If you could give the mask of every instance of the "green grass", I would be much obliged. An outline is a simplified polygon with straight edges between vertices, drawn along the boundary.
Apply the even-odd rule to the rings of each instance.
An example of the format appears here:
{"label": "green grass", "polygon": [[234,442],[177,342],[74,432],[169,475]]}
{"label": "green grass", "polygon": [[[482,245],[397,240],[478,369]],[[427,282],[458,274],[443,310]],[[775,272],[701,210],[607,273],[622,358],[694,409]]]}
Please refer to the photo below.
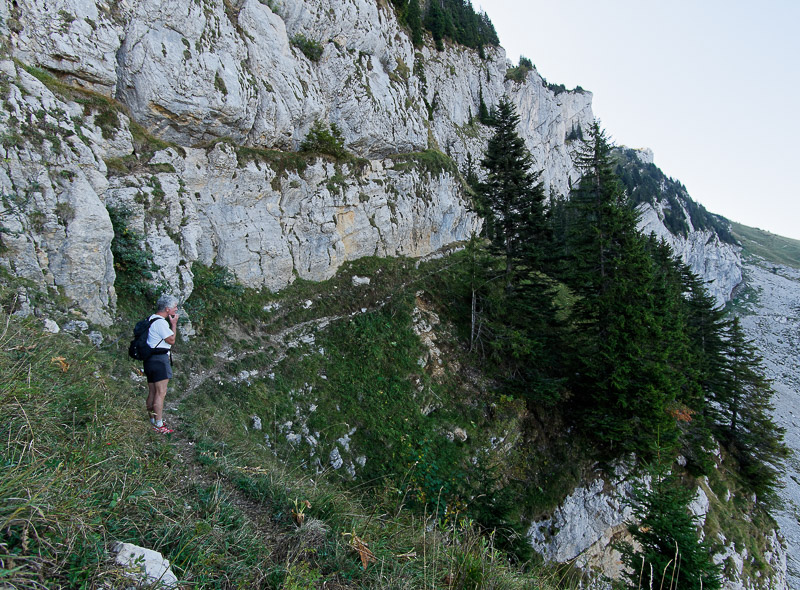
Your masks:
{"label": "green grass", "polygon": [[[384,509],[394,512],[402,506],[420,516],[423,512],[444,514],[456,510],[490,530],[497,527],[497,545],[527,558],[531,551],[524,540],[525,515],[540,514],[554,507],[578,483],[585,461],[581,459],[581,445],[559,435],[553,421],[530,420],[524,401],[499,394],[489,378],[480,376],[481,385],[465,379],[457,367],[473,365],[477,360],[464,350],[458,331],[442,325],[437,342],[449,361],[435,377],[417,364],[426,352],[411,329],[415,298],[420,291],[444,309],[448,306],[441,276],[461,260],[459,255],[418,265],[403,259],[365,258],[345,265],[333,279],[320,283],[297,281],[278,295],[237,287],[223,271],[195,266],[195,291],[185,305],[203,338],[177,355],[190,371],[210,370],[219,376],[203,385],[184,408],[199,433],[230,448],[245,449],[245,443],[263,447],[297,469],[328,469],[344,490],[354,488],[394,501]],[[511,453],[492,449],[490,438],[502,431],[515,443]],[[345,466],[333,473],[328,456],[336,447],[340,452]],[[550,450],[531,453],[527,439],[549,440]],[[265,428],[262,434],[246,431],[252,415],[259,415]],[[469,433],[467,442],[455,442],[444,436],[458,427]],[[353,275],[371,276],[369,286],[352,287]],[[222,361],[214,351],[228,346],[232,360]],[[346,452],[336,440],[349,437],[352,452]],[[346,470],[351,463],[358,474],[354,482]],[[234,377],[244,372],[257,372],[242,381]],[[283,332],[284,343],[272,340]],[[306,326],[303,330],[285,333],[297,326]],[[285,350],[285,340],[296,344]],[[179,375],[182,386],[189,381]]]}
{"label": "green grass", "polygon": [[770,262],[784,265],[800,269],[800,241],[776,235],[766,231],[731,222],[732,233],[742,245],[745,254],[751,254],[759,256]]}
{"label": "green grass", "polygon": [[[232,383],[225,376],[274,363],[276,351],[268,349],[233,362],[186,399],[180,409],[194,456],[179,456],[175,441],[152,434],[143,411],[143,385],[130,382],[131,361],[124,356],[125,320],[110,329],[121,339],[102,351],[76,342],[71,336],[41,334],[38,320],[18,320],[4,315],[13,301],[13,284],[2,288],[0,323],[0,409],[4,413],[2,461],[5,468],[0,487],[0,522],[4,535],[0,551],[0,576],[23,589],[44,580],[49,588],[91,587],[120,578],[106,556],[113,541],[127,541],[163,552],[180,578],[198,588],[303,588],[324,583],[356,588],[551,588],[547,579],[511,566],[494,539],[463,512],[447,505],[443,492],[429,502],[411,496],[434,471],[420,469],[414,487],[394,478],[399,470],[411,471],[401,439],[417,427],[442,440],[425,450],[437,461],[436,444],[455,447],[433,429],[443,425],[446,411],[429,419],[412,409],[410,399],[417,387],[404,376],[422,372],[417,364],[420,344],[409,328],[408,309],[420,276],[409,261],[366,259],[326,284],[299,283],[280,295],[237,289],[221,272],[208,269],[195,294],[207,298],[202,333],[190,343],[179,342],[176,374],[167,405],[203,356],[228,345],[243,354],[267,340],[263,332],[268,326],[278,330],[327,314],[344,314],[365,304],[377,310],[336,321],[317,333],[317,346],[293,349],[275,368],[276,377],[248,385]],[[292,415],[297,402],[307,403],[305,386],[307,382],[318,387],[319,418],[308,422],[310,428],[339,436],[347,432],[336,420],[325,421],[321,405],[338,401],[360,426],[352,446],[365,445],[373,473],[354,482],[327,469],[320,473],[304,465],[293,448],[267,445],[263,433],[246,428],[256,408],[270,433],[277,414]],[[381,445],[394,445],[399,466],[381,466]],[[278,298],[282,308],[245,317],[236,315]],[[306,525],[298,527],[291,513],[307,499]],[[351,273],[372,275],[370,287],[352,288]],[[376,413],[388,402],[396,415],[384,425]],[[220,295],[228,296],[218,307],[209,303]],[[252,504],[250,511],[241,509],[242,497]],[[312,299],[315,305],[308,309],[297,303]],[[331,352],[320,355],[318,345]]]}
{"label": "green grass", "polygon": [[449,156],[435,149],[430,149],[425,151],[412,153],[398,154],[391,156],[396,163],[395,167],[397,170],[420,169],[427,172],[432,175],[437,176],[447,172],[458,177],[459,172],[456,164]]}
{"label": "green grass", "polygon": [[[739,475],[731,469],[731,458],[723,448],[721,466],[708,475],[708,488],[713,492],[709,496],[711,509],[706,519],[704,529],[708,538],[716,539],[719,532],[740,551],[746,547],[749,558],[744,561],[743,579],[753,579],[758,571],[758,577],[769,573],[770,567],[764,559],[764,554],[768,549],[766,541],[770,532],[776,529],[777,525],[773,518],[760,506],[755,506],[746,487],[742,483]],[[730,492],[731,498],[726,500]]]}
{"label": "green grass", "polygon": [[78,344],[68,337],[40,333],[37,320],[16,321],[1,313],[0,318],[0,370],[5,375],[0,390],[0,409],[5,417],[0,428],[4,442],[0,450],[4,476],[0,482],[0,526],[4,532],[0,546],[0,576],[17,588],[57,588],[93,588],[121,577],[105,556],[114,541],[128,541],[167,553],[178,577],[203,587],[244,585],[263,586],[278,566],[269,564],[269,552],[258,540],[246,518],[223,497],[215,498],[213,511],[209,509],[209,491],[192,482],[176,457],[170,441],[152,434],[143,414],[141,393],[119,377],[117,359]]}
{"label": "green grass", "polygon": [[[462,260],[458,254],[418,265],[409,260],[368,258],[346,264],[334,278],[320,283],[297,281],[280,293],[245,289],[223,270],[195,265],[195,291],[186,306],[199,333],[188,342],[180,337],[167,406],[179,397],[183,446],[150,433],[143,411],[143,385],[130,382],[132,363],[124,354],[133,318],[126,316],[107,332],[107,347],[101,350],[79,344],[71,336],[41,334],[37,320],[19,320],[0,314],[0,404],[5,420],[0,427],[4,476],[0,484],[0,527],[7,532],[0,546],[0,571],[21,588],[32,587],[40,572],[50,587],[93,587],[118,575],[105,558],[111,543],[119,539],[161,551],[174,565],[177,576],[199,588],[308,588],[312,587],[500,589],[574,587],[580,576],[569,567],[549,569],[525,560],[523,533],[531,521],[556,505],[585,475],[585,451],[551,410],[539,416],[521,400],[499,394],[488,372],[479,371],[456,326],[461,312],[447,277]],[[753,551],[764,550],[755,539],[771,524],[760,514],[750,526],[740,516],[753,507],[732,502],[710,517],[707,533],[723,530]],[[435,309],[442,319],[435,341],[446,359],[437,375],[417,364],[425,350],[410,327],[416,305]],[[4,313],[11,309],[15,285],[0,288]],[[346,466],[334,471],[328,457],[337,447]],[[458,426],[468,433],[467,441],[449,440],[445,434]],[[489,439],[502,432],[511,449],[495,448]],[[370,276],[370,285],[353,287],[352,276]],[[252,429],[252,415],[259,415],[264,429]],[[735,483],[712,480],[714,490]],[[356,479],[346,473],[351,460],[356,467]],[[349,437],[349,454],[337,439]],[[296,513],[302,511],[305,522],[298,527]],[[122,300],[120,310],[135,309]]]}

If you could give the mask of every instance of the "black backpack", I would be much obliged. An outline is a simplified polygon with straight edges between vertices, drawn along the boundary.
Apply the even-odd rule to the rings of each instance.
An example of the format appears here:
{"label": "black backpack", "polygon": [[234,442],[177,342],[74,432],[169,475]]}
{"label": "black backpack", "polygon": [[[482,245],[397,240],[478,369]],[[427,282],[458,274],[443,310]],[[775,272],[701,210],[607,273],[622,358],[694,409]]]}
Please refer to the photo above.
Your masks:
{"label": "black backpack", "polygon": [[147,342],[150,326],[156,321],[160,319],[165,319],[160,316],[152,319],[144,319],[136,323],[133,334],[133,338],[129,346],[128,354],[132,358],[140,361],[144,361],[150,358],[154,353],[154,349],[148,346]]}

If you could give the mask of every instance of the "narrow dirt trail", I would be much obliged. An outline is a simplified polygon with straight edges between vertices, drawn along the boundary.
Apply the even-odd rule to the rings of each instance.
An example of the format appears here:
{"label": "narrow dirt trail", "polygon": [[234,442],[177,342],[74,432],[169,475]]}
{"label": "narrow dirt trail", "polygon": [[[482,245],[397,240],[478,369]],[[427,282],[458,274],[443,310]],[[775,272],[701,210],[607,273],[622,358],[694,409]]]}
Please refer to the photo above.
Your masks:
{"label": "narrow dirt trail", "polygon": [[216,361],[214,366],[206,370],[192,373],[189,377],[187,386],[177,391],[171,388],[165,406],[165,413],[169,426],[175,431],[168,436],[175,452],[175,458],[182,465],[185,482],[208,488],[214,488],[219,496],[240,510],[253,524],[264,545],[275,547],[283,534],[281,527],[271,519],[272,510],[269,505],[250,497],[233,484],[224,474],[213,471],[200,463],[194,441],[187,434],[188,429],[180,409],[180,405],[210,379],[217,378],[228,363],[237,361],[262,352],[269,347],[275,351],[275,355],[263,370],[270,371],[286,358],[287,352],[291,347],[293,337],[300,337],[310,329],[322,329],[332,322],[347,316],[328,316],[303,322],[283,329],[273,334],[263,334],[267,339],[267,344],[230,356],[221,350],[214,354]]}
{"label": "narrow dirt trail", "polygon": [[[185,387],[176,388],[171,385],[165,405],[165,418],[174,432],[168,436],[175,452],[176,460],[181,463],[186,482],[208,488],[217,488],[219,496],[240,510],[253,524],[262,542],[271,547],[278,547],[287,531],[271,519],[272,508],[264,502],[254,499],[238,488],[226,475],[204,465],[199,460],[195,441],[188,435],[189,427],[180,410],[181,404],[193,395],[205,384],[211,380],[220,380],[226,366],[269,350],[272,354],[271,360],[258,370],[263,373],[271,372],[286,358],[290,349],[302,344],[304,336],[323,329],[333,322],[383,308],[392,298],[394,294],[408,288],[410,284],[402,283],[398,289],[380,299],[348,313],[319,317],[288,326],[271,333],[269,324],[264,324],[254,333],[247,335],[262,343],[254,348],[233,354],[230,347],[224,346],[215,352],[213,366],[192,372],[188,377]],[[286,314],[282,313],[272,318],[272,325],[286,319]],[[176,370],[189,370],[180,366]]]}

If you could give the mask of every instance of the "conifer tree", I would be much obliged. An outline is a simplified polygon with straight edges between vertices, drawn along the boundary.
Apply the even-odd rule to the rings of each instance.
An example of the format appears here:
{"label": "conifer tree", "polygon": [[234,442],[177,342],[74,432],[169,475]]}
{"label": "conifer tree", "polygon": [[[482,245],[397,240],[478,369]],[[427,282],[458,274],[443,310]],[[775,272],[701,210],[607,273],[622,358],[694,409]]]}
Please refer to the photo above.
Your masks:
{"label": "conifer tree", "polygon": [[487,150],[481,165],[487,170],[486,179],[480,186],[480,202],[483,214],[487,221],[486,227],[487,235],[495,249],[504,257],[506,265],[506,287],[510,288],[515,279],[517,267],[537,268],[541,261],[544,245],[548,239],[549,229],[545,216],[545,195],[543,185],[539,179],[541,172],[532,172],[533,160],[517,130],[519,118],[513,105],[505,96],[498,105],[494,121],[495,132],[488,142]]}
{"label": "conifer tree", "polygon": [[562,277],[579,297],[572,314],[574,367],[572,385],[586,430],[610,452],[639,451],[646,456],[652,453],[656,434],[660,431],[663,443],[672,446],[677,440],[676,420],[672,412],[682,379],[669,365],[672,343],[661,340],[665,334],[674,335],[676,328],[668,328],[663,314],[658,312],[658,271],[648,251],[647,242],[636,230],[637,214],[627,200],[614,173],[610,141],[595,121],[574,158],[584,174],[567,204],[563,222],[566,226]]}
{"label": "conifer tree", "polygon": [[714,409],[705,404],[705,400],[712,399],[715,390],[722,386],[724,379],[723,371],[727,361],[724,353],[725,347],[725,335],[728,329],[729,323],[722,308],[716,305],[714,298],[709,294],[702,280],[685,265],[682,269],[682,281],[685,294],[684,305],[686,317],[686,330],[689,343],[692,375],[701,391],[703,402],[702,411],[713,419]]}
{"label": "conifer tree", "polygon": [[482,83],[479,88],[479,100],[478,119],[481,124],[489,125],[493,123],[487,106],[484,99],[482,88]]}
{"label": "conifer tree", "polygon": [[722,567],[714,564],[711,558],[713,552],[708,542],[698,540],[698,518],[689,511],[688,507],[693,497],[692,491],[684,486],[675,475],[667,474],[664,468],[651,467],[652,484],[650,488],[642,485],[634,487],[633,511],[635,522],[628,527],[638,548],[626,542],[618,546],[627,569],[627,580],[629,588],[672,588],[704,590],[715,590],[721,587],[720,575]]}
{"label": "conifer tree", "polygon": [[647,251],[653,265],[652,295],[654,300],[654,313],[659,329],[658,336],[664,351],[665,368],[670,385],[676,393],[676,402],[682,407],[674,407],[674,411],[689,410],[695,412],[699,403],[697,389],[692,380],[692,376],[688,369],[690,364],[687,328],[687,319],[685,306],[682,265],[667,242],[651,234],[647,239]]}
{"label": "conifer tree", "polygon": [[769,382],[763,374],[762,363],[754,345],[745,338],[738,316],[730,325],[726,351],[728,363],[726,370],[726,383],[716,392],[715,400],[720,406],[723,419],[719,426],[719,437],[739,462],[742,475],[746,478],[750,488],[758,494],[768,497],[777,485],[778,469],[789,453],[783,441],[784,430],[772,420],[771,415],[773,408],[771,404],[772,390]]}
{"label": "conifer tree", "polygon": [[687,265],[680,263],[684,296],[681,300],[684,313],[688,363],[685,367],[686,382],[681,393],[681,401],[693,410],[692,422],[684,437],[685,447],[683,453],[691,463],[691,467],[701,473],[707,473],[712,467],[711,459],[706,449],[711,449],[711,426],[720,421],[719,406],[713,403],[715,392],[725,385],[724,371],[727,361],[725,354],[725,336],[729,323],[722,308],[718,306],[700,278]]}
{"label": "conifer tree", "polygon": [[412,42],[415,47],[420,47],[424,44],[422,19],[421,12],[418,0],[409,0],[408,3],[405,14],[405,20],[412,33]]}
{"label": "conifer tree", "polygon": [[428,11],[425,20],[425,25],[427,29],[431,31],[437,51],[444,51],[443,39],[447,34],[447,24],[448,15],[444,10],[439,0],[431,0],[428,5]]}
{"label": "conifer tree", "polygon": [[[502,371],[502,376],[507,387],[517,394],[538,402],[551,403],[557,399],[559,380],[554,378],[551,367],[562,364],[555,357],[561,346],[554,345],[559,333],[550,282],[542,273],[545,246],[549,241],[549,225],[546,218],[544,188],[539,179],[540,173],[531,171],[533,160],[517,130],[519,118],[510,100],[505,97],[499,102],[493,124],[496,131],[489,141],[482,165],[486,171],[486,179],[479,186],[479,209],[485,220],[486,234],[490,241],[491,249],[503,263],[501,289],[489,289],[489,296],[484,299],[486,322],[482,325],[489,336],[489,351]],[[487,287],[499,284],[493,279],[487,279]]]}
{"label": "conifer tree", "polygon": [[480,187],[480,183],[475,166],[475,162],[470,152],[467,152],[467,155],[464,168],[463,175],[468,187],[477,193]]}

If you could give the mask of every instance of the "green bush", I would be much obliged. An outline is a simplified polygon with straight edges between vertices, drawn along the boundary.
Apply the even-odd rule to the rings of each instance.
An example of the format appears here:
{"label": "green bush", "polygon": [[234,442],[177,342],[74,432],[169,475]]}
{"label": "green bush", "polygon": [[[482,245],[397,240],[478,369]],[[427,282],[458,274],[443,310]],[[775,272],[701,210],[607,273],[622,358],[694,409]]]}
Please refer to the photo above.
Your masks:
{"label": "green bush", "polygon": [[437,150],[431,149],[422,152],[416,152],[396,155],[391,158],[396,162],[395,167],[398,170],[405,170],[415,168],[427,171],[432,175],[437,176],[445,173],[449,173],[453,175],[459,175],[458,168],[454,161],[447,155]]}
{"label": "green bush", "polygon": [[[185,303],[185,308],[190,315],[195,326],[200,330],[208,328],[213,332],[215,328],[219,326],[225,313],[235,313],[236,302],[244,294],[244,287],[235,281],[233,274],[227,268],[215,266],[208,267],[196,262],[192,267],[194,278],[194,288],[192,294]],[[212,335],[206,333],[206,338]]]}
{"label": "green bush", "polygon": [[315,121],[306,137],[300,145],[300,151],[309,153],[320,154],[326,154],[338,159],[347,159],[349,155],[344,146],[344,140],[340,128],[334,123],[328,125],[320,120]]}
{"label": "green bush", "polygon": [[157,294],[157,288],[153,281],[153,271],[157,268],[153,261],[153,255],[145,248],[144,243],[145,236],[128,226],[134,211],[124,206],[108,206],[108,212],[114,231],[114,236],[111,247],[116,275],[115,287],[119,295],[135,297],[144,296],[154,298]]}
{"label": "green bush", "polygon": [[307,58],[313,62],[317,62],[321,59],[324,49],[321,43],[314,40],[308,39],[304,34],[299,33],[291,38],[291,44],[299,49]]}
{"label": "green bush", "polygon": [[519,62],[518,66],[506,69],[505,79],[520,83],[524,82],[529,72],[533,70],[533,65],[530,59],[521,56]]}

